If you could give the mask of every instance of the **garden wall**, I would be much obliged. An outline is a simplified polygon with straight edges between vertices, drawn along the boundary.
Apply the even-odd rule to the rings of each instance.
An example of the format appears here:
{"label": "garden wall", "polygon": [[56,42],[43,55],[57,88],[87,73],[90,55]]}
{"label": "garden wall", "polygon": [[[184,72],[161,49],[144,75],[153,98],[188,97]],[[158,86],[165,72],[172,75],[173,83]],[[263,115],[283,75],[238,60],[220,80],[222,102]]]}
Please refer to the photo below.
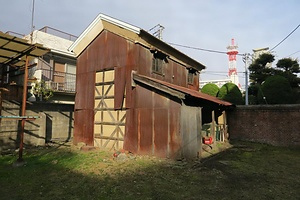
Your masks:
{"label": "garden wall", "polygon": [[[73,134],[73,123],[74,105],[66,104],[59,104],[49,103],[35,102],[33,103],[27,103],[26,114],[28,116],[37,116],[41,117],[32,121],[26,121],[25,126],[24,137],[24,141],[25,145],[32,145],[34,146],[45,145],[46,142],[53,141],[68,141],[72,138]],[[0,126],[0,151],[10,148],[17,148],[19,144],[19,139],[18,134],[20,130],[21,121],[13,119],[1,119]],[[15,116],[20,115],[20,110],[21,106],[19,102],[15,101],[11,101],[3,100],[2,105],[1,116]]]}
{"label": "garden wall", "polygon": [[235,139],[259,142],[264,143],[281,146],[300,146],[300,105],[251,105],[247,106],[238,106],[232,111],[228,111],[228,127],[230,139]]}

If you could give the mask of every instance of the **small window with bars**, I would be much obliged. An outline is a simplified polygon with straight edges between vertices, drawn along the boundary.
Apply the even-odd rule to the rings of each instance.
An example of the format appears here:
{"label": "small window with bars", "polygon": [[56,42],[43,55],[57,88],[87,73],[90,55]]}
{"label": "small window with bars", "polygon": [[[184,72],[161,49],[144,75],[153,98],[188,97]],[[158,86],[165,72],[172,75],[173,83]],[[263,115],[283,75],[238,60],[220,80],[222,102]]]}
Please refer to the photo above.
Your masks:
{"label": "small window with bars", "polygon": [[160,75],[164,75],[164,68],[166,63],[168,63],[168,59],[167,58],[168,56],[164,53],[155,49],[154,50],[150,50],[153,55],[152,62],[152,73],[155,73]]}
{"label": "small window with bars", "polygon": [[188,72],[188,84],[189,84],[193,85],[194,77],[196,73],[195,70],[193,70],[189,69]]}
{"label": "small window with bars", "polygon": [[152,60],[152,72],[155,73],[162,75],[163,73],[163,60],[159,58],[155,58],[155,56]]}

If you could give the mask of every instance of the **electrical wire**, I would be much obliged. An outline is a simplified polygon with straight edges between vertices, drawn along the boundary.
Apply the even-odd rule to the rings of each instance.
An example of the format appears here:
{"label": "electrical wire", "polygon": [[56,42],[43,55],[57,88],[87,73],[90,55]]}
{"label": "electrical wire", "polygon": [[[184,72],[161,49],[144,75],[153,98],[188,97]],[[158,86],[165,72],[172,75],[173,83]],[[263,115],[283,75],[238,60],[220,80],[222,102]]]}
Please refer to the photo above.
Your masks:
{"label": "electrical wire", "polygon": [[298,51],[297,51],[285,57],[289,57],[295,54],[300,52],[300,50]]}
{"label": "electrical wire", "polygon": [[[204,51],[212,53],[214,53],[227,54],[227,52],[223,51],[214,50],[201,48],[197,47],[193,47],[185,45],[178,44],[174,43],[169,43],[170,45],[182,47],[191,49]],[[244,55],[242,54],[236,54],[239,55]]]}
{"label": "electrical wire", "polygon": [[269,50],[270,52],[276,48],[277,47],[283,42],[291,35],[300,27],[300,24],[291,32],[282,40],[276,45],[271,49]]}

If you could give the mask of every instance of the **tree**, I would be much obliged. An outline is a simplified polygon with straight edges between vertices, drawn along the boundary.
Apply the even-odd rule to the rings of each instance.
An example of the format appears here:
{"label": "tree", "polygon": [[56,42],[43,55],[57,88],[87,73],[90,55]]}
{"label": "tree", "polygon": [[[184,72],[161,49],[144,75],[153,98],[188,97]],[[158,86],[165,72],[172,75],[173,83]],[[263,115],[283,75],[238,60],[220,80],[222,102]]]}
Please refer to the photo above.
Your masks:
{"label": "tree", "polygon": [[249,67],[250,76],[249,74],[249,76],[252,83],[250,84],[263,84],[261,83],[267,79],[268,77],[274,74],[274,70],[270,67],[268,67],[268,63],[272,63],[275,60],[273,55],[269,53],[263,53],[265,54],[261,54]]}
{"label": "tree", "polygon": [[216,97],[219,91],[219,87],[215,84],[211,83],[207,83],[209,84],[204,85],[201,90],[202,93],[208,94],[212,96],[215,96]]}
{"label": "tree", "polygon": [[226,83],[221,87],[217,96],[219,98],[226,101],[230,102],[234,104],[239,105],[243,104],[243,100],[241,91],[239,89],[235,84],[231,83]]}
{"label": "tree", "polygon": [[268,104],[288,104],[295,103],[295,100],[292,89],[290,85],[288,80],[284,77],[279,75],[275,75],[275,76],[268,77],[261,87],[261,90],[258,91],[258,99],[259,103],[263,104],[267,103]]}
{"label": "tree", "polygon": [[248,89],[248,101],[250,105],[254,105],[258,104],[258,98],[257,100],[258,92],[259,91],[261,86],[258,84],[253,84],[249,86]]}
{"label": "tree", "polygon": [[[260,93],[263,92],[262,87],[267,79],[275,75],[280,76],[286,78],[289,84],[292,89],[292,100],[298,99],[298,103],[300,100],[300,95],[299,90],[300,86],[300,78],[296,75],[300,72],[300,68],[297,60],[294,60],[290,58],[286,58],[280,59],[277,63],[275,68],[268,67],[268,63],[274,62],[274,55],[267,53],[261,55],[255,60],[253,62],[249,67],[251,83],[249,89],[249,99],[251,98],[250,104],[258,103],[265,103],[264,99],[261,98],[265,96]],[[277,81],[283,81],[279,78],[274,78],[273,83]],[[260,98],[257,96],[260,95]]]}
{"label": "tree", "polygon": [[289,82],[292,88],[299,88],[300,80],[299,76],[298,78],[296,74],[300,73],[300,68],[297,60],[294,60],[290,58],[283,58],[278,61],[276,65],[277,67],[277,69],[276,74],[285,77]]}

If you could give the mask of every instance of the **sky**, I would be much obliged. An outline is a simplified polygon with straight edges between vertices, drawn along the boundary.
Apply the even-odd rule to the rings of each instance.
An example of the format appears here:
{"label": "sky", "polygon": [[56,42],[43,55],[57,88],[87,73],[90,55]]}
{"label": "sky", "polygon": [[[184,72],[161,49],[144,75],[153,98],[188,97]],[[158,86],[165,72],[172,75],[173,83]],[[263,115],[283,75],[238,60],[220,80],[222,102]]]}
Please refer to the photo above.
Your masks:
{"label": "sky", "polygon": [[[155,0],[149,1],[133,0],[0,0],[1,11],[0,16],[0,32],[12,31],[23,34],[29,34],[32,29],[32,14],[34,1],[34,13],[33,24],[35,29],[39,29],[45,26],[49,26],[71,34],[79,36],[100,12],[143,29],[147,31],[158,24],[164,26],[162,37],[165,42],[192,47],[227,52],[226,48],[234,37],[240,54],[248,53],[252,54],[254,49],[268,47],[272,49],[300,24],[300,0],[294,0],[200,0]],[[228,56],[224,53],[214,53],[176,46],[174,47],[206,66],[206,70],[201,72],[201,80],[207,80],[226,79],[228,74]],[[286,57],[291,57],[295,59],[300,58],[300,27],[295,32],[273,50],[276,60]],[[245,66],[241,56],[237,56],[237,69],[241,86],[245,83]]]}

